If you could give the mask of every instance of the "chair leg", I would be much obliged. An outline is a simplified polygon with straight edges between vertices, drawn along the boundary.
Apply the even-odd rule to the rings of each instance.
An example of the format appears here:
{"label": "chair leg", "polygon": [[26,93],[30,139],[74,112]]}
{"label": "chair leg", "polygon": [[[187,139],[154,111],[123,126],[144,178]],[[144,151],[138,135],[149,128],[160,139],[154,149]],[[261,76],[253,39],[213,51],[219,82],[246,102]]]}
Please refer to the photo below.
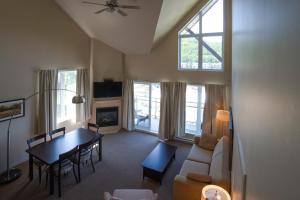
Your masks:
{"label": "chair leg", "polygon": [[95,173],[95,169],[92,157],[91,155],[90,159],[93,170],[94,174]]}
{"label": "chair leg", "polygon": [[75,165],[73,163],[73,173],[77,184],[79,182],[76,175],[75,169]]}
{"label": "chair leg", "polygon": [[81,178],[80,169],[80,161],[77,165],[78,175],[78,181],[81,182]]}
{"label": "chair leg", "polygon": [[59,169],[58,176],[58,192],[60,198],[61,196],[61,172]]}
{"label": "chair leg", "polygon": [[46,181],[45,186],[47,189],[48,179],[48,170],[46,173]]}
{"label": "chair leg", "polygon": [[39,185],[41,182],[42,170],[40,165],[38,166],[39,176]]}

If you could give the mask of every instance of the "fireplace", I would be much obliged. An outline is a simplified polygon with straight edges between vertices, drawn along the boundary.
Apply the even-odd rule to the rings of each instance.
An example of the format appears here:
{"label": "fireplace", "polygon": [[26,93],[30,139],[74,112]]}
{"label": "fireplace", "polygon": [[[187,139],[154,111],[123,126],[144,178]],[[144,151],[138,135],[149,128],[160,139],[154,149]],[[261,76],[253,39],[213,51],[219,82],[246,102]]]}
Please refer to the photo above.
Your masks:
{"label": "fireplace", "polygon": [[96,109],[96,122],[100,127],[117,126],[119,122],[118,121],[119,118],[118,115],[119,114],[118,107],[101,107]]}
{"label": "fireplace", "polygon": [[109,134],[116,133],[120,131],[122,127],[122,99],[120,98],[101,98],[99,99],[94,99],[93,104],[92,118],[91,118],[90,122],[93,123],[99,124],[100,128],[100,132],[103,134]]}

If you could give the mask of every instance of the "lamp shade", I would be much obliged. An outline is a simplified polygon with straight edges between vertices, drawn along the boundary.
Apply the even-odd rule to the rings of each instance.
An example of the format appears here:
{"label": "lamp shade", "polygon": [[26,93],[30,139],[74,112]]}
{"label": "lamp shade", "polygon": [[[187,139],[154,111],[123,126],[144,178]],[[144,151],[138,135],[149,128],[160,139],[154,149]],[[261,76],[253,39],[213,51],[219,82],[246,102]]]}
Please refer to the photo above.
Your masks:
{"label": "lamp shade", "polygon": [[201,200],[231,200],[231,198],[229,194],[226,190],[219,186],[215,185],[206,185],[202,190]]}
{"label": "lamp shade", "polygon": [[221,121],[224,122],[228,122],[229,120],[229,112],[225,110],[218,110],[216,115],[216,119]]}
{"label": "lamp shade", "polygon": [[83,96],[77,95],[72,98],[72,103],[75,104],[80,104],[85,103],[85,98]]}

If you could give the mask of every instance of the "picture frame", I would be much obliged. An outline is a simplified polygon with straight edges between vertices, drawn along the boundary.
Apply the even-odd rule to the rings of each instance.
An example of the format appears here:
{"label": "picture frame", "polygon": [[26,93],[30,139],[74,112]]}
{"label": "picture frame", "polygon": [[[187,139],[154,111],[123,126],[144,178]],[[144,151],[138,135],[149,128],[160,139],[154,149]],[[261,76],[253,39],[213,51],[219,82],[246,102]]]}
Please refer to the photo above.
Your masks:
{"label": "picture frame", "polygon": [[25,99],[23,98],[19,98],[21,99],[17,99],[5,101],[0,102],[0,122],[6,121],[12,119],[20,118],[25,116]]}

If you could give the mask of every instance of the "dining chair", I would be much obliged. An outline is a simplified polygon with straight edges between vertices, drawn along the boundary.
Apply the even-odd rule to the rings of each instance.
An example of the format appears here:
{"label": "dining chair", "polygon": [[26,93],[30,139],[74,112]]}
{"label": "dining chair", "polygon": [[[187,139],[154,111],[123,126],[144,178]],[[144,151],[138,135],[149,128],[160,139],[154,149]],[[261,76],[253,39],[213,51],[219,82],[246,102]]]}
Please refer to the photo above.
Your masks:
{"label": "dining chair", "polygon": [[[88,129],[92,131],[94,131],[98,134],[101,134],[99,132],[100,128],[101,127],[97,124],[92,123],[88,123]],[[99,153],[99,149],[100,147],[97,148],[98,145],[96,144],[92,147],[95,148],[98,153]],[[94,142],[96,143],[96,141]]]}
{"label": "dining chair", "polygon": [[51,141],[53,138],[53,136],[61,132],[62,132],[64,136],[65,134],[66,130],[65,132],[66,128],[64,127],[61,128],[53,130],[48,133],[50,137]]}
{"label": "dining chair", "polygon": [[80,171],[81,165],[84,165],[88,163],[90,160],[93,171],[94,173],[95,171],[95,169],[92,156],[93,156],[93,146],[96,141],[94,140],[92,140],[88,142],[80,145],[79,146],[78,154],[73,161],[74,164],[77,165],[78,175],[78,179],[80,183],[81,181],[81,173]]}
{"label": "dining chair", "polygon": [[95,129],[98,134],[99,132],[100,126],[97,124],[92,123],[88,123],[88,129],[94,131],[93,129]]}
{"label": "dining chair", "polygon": [[[61,176],[62,174],[66,174],[73,170],[74,178],[75,176],[76,183],[78,183],[78,181],[75,170],[74,163],[71,161],[75,159],[78,150],[78,146],[76,146],[76,147],[67,152],[64,153],[59,155],[59,160],[58,164],[54,166],[54,174],[58,179],[58,193],[60,198],[61,196]],[[48,173],[47,176],[48,178]]]}
{"label": "dining chair", "polygon": [[[42,134],[41,134],[31,138],[27,140],[27,144],[29,149],[31,149],[33,146],[46,142],[46,133]],[[33,158],[33,163],[38,167],[39,175],[39,183],[41,183],[42,171],[42,167],[45,166],[42,162],[35,158]]]}

